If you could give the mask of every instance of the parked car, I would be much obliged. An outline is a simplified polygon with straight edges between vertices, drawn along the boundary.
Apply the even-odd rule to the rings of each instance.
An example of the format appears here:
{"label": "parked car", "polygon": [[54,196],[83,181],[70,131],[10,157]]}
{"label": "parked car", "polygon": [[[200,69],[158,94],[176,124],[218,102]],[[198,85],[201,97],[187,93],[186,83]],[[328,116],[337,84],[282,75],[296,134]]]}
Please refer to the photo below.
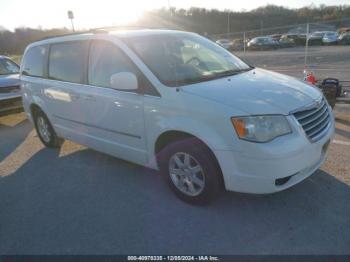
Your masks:
{"label": "parked car", "polygon": [[325,45],[333,45],[338,44],[338,36],[337,32],[326,32],[323,37],[322,42]]}
{"label": "parked car", "polygon": [[235,51],[240,51],[244,50],[244,40],[242,39],[236,39],[232,41],[232,45],[231,49]]}
{"label": "parked car", "polygon": [[308,44],[311,45],[322,45],[323,43],[323,38],[326,32],[324,31],[315,31],[317,32],[313,32],[308,38]]}
{"label": "parked car", "polygon": [[230,40],[226,39],[222,39],[218,40],[215,42],[227,50],[231,49],[232,45],[232,42]]}
{"label": "parked car", "polygon": [[249,41],[247,47],[250,50],[268,50],[280,48],[278,42],[269,37],[256,37]]}
{"label": "parked car", "polygon": [[341,44],[350,44],[350,32],[344,32],[346,33],[341,33],[343,34],[339,35],[338,39],[338,43]]}
{"label": "parked car", "polygon": [[269,37],[276,41],[279,41],[281,39],[282,35],[283,34],[272,34],[274,35],[269,35]]}
{"label": "parked car", "polygon": [[20,89],[19,70],[19,66],[13,61],[9,58],[4,56],[0,56],[0,115],[3,115],[13,111],[17,111],[22,109],[21,94]]}
{"label": "parked car", "polygon": [[292,37],[288,37],[288,35],[282,35],[279,41],[279,44],[281,48],[295,47],[296,45],[295,41]]}
{"label": "parked car", "polygon": [[306,34],[293,34],[287,33],[289,34],[282,35],[281,39],[282,38],[287,40],[291,40],[298,46],[307,44],[306,43]]}
{"label": "parked car", "polygon": [[207,39],[193,33],[169,30],[125,30],[121,31],[104,31],[55,37],[30,44],[25,51],[21,66],[21,79],[23,87],[23,102],[27,116],[34,125],[43,144],[49,147],[59,147],[65,138],[114,156],[160,171],[173,191],[182,199],[194,203],[202,203],[211,200],[221,189],[250,193],[270,193],[283,190],[300,182],[315,172],[325,160],[327,148],[334,130],[334,119],[329,105],[318,88],[288,76],[249,66],[226,50]]}

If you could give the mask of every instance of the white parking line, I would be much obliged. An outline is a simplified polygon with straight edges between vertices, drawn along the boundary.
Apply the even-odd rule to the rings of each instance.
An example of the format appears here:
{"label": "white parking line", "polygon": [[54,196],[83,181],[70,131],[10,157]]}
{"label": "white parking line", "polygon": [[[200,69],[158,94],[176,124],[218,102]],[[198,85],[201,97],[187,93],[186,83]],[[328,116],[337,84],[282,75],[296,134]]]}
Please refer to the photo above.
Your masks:
{"label": "white parking line", "polygon": [[332,143],[344,145],[350,146],[350,142],[343,141],[337,140],[332,140]]}

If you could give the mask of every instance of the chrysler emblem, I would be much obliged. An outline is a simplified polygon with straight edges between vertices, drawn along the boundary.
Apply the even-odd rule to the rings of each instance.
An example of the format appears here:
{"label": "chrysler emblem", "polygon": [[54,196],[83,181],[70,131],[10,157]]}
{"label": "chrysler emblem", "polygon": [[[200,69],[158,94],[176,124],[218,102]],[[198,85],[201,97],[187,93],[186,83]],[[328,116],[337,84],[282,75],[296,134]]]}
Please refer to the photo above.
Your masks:
{"label": "chrysler emblem", "polygon": [[322,102],[322,99],[321,99],[317,101],[316,102],[316,106],[317,108],[321,106]]}

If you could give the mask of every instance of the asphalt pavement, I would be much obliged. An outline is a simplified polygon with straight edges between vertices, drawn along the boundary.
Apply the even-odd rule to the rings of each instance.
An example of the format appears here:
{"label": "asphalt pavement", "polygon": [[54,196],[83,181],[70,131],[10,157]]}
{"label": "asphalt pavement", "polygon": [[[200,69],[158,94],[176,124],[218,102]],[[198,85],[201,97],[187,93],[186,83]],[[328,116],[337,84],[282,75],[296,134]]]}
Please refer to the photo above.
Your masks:
{"label": "asphalt pavement", "polygon": [[0,254],[202,254],[350,254],[350,125],[349,108],[344,107],[337,111],[337,125],[336,134],[330,146],[328,159],[321,169],[309,178],[289,190],[269,195],[252,195],[227,192],[209,206],[192,206],[177,199],[167,187],[160,175],[153,171],[86,148],[72,142],[66,141],[60,150],[44,148],[23,113],[0,118]]}

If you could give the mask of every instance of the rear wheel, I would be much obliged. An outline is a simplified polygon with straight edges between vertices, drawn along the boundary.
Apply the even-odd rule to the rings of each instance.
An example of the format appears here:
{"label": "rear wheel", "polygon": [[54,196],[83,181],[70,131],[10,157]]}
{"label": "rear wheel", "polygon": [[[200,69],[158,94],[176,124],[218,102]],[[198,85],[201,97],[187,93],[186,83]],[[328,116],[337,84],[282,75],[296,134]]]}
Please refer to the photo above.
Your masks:
{"label": "rear wheel", "polygon": [[161,171],[170,187],[177,196],[184,201],[195,204],[204,204],[209,202],[217,196],[221,188],[221,172],[215,159],[210,150],[202,143],[196,139],[192,138],[182,140],[173,142],[165,147],[160,154],[159,158]]}
{"label": "rear wheel", "polygon": [[50,122],[47,117],[42,111],[38,110],[34,115],[35,128],[40,139],[45,146],[54,148],[55,147],[60,147],[63,141],[62,139],[57,136]]}

